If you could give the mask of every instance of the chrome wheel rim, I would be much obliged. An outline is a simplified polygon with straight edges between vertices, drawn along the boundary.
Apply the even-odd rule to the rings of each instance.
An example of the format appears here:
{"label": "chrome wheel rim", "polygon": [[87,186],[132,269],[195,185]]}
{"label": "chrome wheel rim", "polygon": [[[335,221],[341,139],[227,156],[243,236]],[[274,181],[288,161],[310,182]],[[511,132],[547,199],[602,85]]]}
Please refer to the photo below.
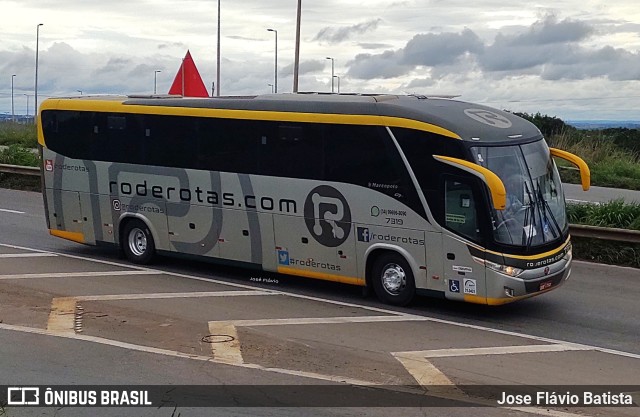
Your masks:
{"label": "chrome wheel rim", "polygon": [[141,256],[145,254],[147,249],[147,238],[146,234],[142,230],[138,228],[133,228],[129,234],[128,241],[128,245],[131,252],[136,256]]}
{"label": "chrome wheel rim", "polygon": [[392,263],[393,264],[388,264],[383,268],[383,272],[381,277],[382,285],[386,292],[392,295],[399,295],[406,286],[406,274],[402,267],[398,264]]}

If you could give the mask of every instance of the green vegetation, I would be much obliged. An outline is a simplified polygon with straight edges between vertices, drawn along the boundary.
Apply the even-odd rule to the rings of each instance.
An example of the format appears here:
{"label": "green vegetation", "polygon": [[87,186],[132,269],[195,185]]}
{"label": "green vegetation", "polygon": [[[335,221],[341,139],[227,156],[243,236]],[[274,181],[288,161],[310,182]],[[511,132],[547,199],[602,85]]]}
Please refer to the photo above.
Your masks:
{"label": "green vegetation", "polygon": [[39,166],[39,159],[37,154],[35,154],[31,148],[26,148],[18,144],[11,144],[6,148],[0,150],[0,164],[7,164],[25,166]]}
{"label": "green vegetation", "polygon": [[[564,123],[561,119],[540,114],[530,115],[526,113],[514,113],[536,124],[551,146],[574,153],[584,159],[590,167],[592,185],[636,190],[640,190],[640,129],[612,128],[600,130],[579,130]],[[579,183],[579,177],[578,172],[570,169],[570,164],[564,161],[556,159],[561,173],[562,180],[566,182]]]}
{"label": "green vegetation", "polygon": [[[605,227],[640,230],[640,203],[625,203],[621,200],[615,200],[604,204],[572,204],[566,205],[569,223]],[[592,239],[577,237],[572,237],[575,258],[603,263],[636,267],[640,267],[640,244]]]}
{"label": "green vegetation", "polygon": [[13,144],[17,144],[27,148],[35,148],[37,145],[37,137],[35,124],[22,124],[11,122],[0,122],[0,145],[7,146]]}
{"label": "green vegetation", "polygon": [[602,204],[567,204],[567,212],[569,223],[605,227],[640,230],[640,203],[626,203],[621,199]]}

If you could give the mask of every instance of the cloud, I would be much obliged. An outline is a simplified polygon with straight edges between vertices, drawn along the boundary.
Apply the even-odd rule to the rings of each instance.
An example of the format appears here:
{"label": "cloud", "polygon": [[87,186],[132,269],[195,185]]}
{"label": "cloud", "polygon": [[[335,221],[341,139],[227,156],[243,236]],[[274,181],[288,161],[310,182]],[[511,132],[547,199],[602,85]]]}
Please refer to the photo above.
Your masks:
{"label": "cloud", "polygon": [[393,51],[388,50],[380,54],[360,54],[356,55],[355,59],[347,63],[348,69],[347,75],[352,78],[367,79],[382,78],[387,79],[402,76],[411,70],[411,66],[408,66],[401,63],[401,52]]}
{"label": "cloud", "polygon": [[[406,76],[420,68],[430,68],[430,78],[408,81],[407,87],[428,86],[428,80],[437,80],[454,75],[464,78],[475,71],[489,78],[533,76],[546,80],[581,80],[601,77],[616,81],[640,80],[640,52],[633,52],[620,48],[607,47],[591,48],[584,43],[597,33],[593,25],[585,22],[566,19],[559,21],[555,16],[547,16],[527,27],[508,34],[498,33],[491,44],[482,41],[476,33],[467,28],[457,33],[450,32],[417,34],[402,48],[375,54],[360,54],[347,63],[349,76],[355,79],[387,79]],[[624,25],[628,30],[636,27]]]}
{"label": "cloud", "polygon": [[312,40],[321,42],[325,41],[329,43],[338,43],[349,39],[354,35],[361,34],[375,30],[383,19],[379,18],[378,19],[374,19],[361,23],[356,24],[349,26],[336,28],[332,27],[326,27],[320,30]]}
{"label": "cloud", "polygon": [[[326,64],[326,60],[308,60],[300,62],[299,67],[299,75],[317,73],[325,70]],[[293,69],[294,65],[290,64],[280,69],[279,74],[284,76],[293,74]]]}
{"label": "cloud", "polygon": [[465,29],[460,33],[422,34],[416,35],[410,40],[402,51],[402,63],[408,65],[434,66],[454,63],[459,57],[467,53],[481,53],[484,46],[479,37],[472,30]]}
{"label": "cloud", "polygon": [[562,43],[567,43],[578,42],[586,39],[594,33],[594,28],[590,26],[586,23],[569,19],[565,19],[559,22],[555,16],[549,15],[542,20],[534,23],[526,33],[510,38],[501,38],[502,41],[506,41],[510,46],[544,45]]}
{"label": "cloud", "polygon": [[435,66],[452,64],[467,54],[472,53],[477,54],[482,52],[484,45],[477,35],[468,28],[459,33],[423,34],[415,35],[403,48],[396,50],[388,50],[378,54],[360,54],[347,64],[349,68],[348,72],[349,76],[362,79],[385,78],[398,77],[407,74],[418,66]]}

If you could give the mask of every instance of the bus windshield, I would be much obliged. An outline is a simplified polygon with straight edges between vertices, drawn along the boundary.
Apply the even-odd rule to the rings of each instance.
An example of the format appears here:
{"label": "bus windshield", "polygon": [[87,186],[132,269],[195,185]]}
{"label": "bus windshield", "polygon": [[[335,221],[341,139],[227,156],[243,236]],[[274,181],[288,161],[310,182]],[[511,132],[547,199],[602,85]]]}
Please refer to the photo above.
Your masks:
{"label": "bus windshield", "polygon": [[505,210],[490,209],[494,239],[497,243],[530,247],[542,245],[560,238],[567,227],[564,197],[557,169],[545,141],[542,139],[536,142],[520,145],[483,147],[473,147],[471,150],[476,163],[496,173],[504,183],[507,195],[507,202]]}

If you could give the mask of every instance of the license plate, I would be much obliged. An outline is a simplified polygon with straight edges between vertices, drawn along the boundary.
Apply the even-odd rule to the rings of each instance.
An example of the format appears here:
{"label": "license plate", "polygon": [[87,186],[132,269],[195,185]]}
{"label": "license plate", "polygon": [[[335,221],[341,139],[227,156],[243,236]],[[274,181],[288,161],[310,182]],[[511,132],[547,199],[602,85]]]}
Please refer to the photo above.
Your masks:
{"label": "license plate", "polygon": [[542,282],[539,287],[540,292],[541,291],[552,287],[552,282],[550,281],[545,281],[547,282]]}

